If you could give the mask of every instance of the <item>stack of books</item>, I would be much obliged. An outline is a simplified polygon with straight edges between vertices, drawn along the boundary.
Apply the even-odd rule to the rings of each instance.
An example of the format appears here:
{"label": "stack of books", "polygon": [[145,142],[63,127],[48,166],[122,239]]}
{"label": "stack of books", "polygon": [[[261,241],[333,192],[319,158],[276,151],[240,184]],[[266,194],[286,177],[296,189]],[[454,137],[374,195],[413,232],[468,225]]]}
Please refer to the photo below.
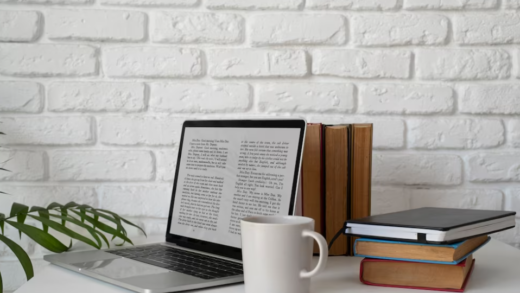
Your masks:
{"label": "stack of books", "polygon": [[464,291],[475,265],[474,253],[490,241],[489,234],[511,228],[515,226],[515,212],[434,208],[423,208],[406,211],[369,217],[357,220],[346,221],[346,234],[361,236],[354,244],[354,255],[364,257],[360,266],[360,279],[364,284],[378,286],[460,292]]}
{"label": "stack of books", "polygon": [[[302,215],[315,219],[315,230],[326,238],[330,242],[337,232],[341,230],[346,220],[366,217],[370,215],[371,203],[371,178],[373,125],[368,124],[328,125],[318,124],[308,124],[306,133],[302,163],[301,193],[302,199]],[[353,255],[353,238],[340,237],[329,251],[329,255]],[[319,253],[318,245],[314,245],[314,252]]]}

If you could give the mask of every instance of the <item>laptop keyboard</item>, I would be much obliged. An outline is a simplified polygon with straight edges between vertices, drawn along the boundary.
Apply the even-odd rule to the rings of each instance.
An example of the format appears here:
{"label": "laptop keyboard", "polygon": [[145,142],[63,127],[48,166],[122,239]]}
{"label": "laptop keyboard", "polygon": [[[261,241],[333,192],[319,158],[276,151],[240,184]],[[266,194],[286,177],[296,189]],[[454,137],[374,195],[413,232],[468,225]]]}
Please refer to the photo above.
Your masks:
{"label": "laptop keyboard", "polygon": [[152,246],[138,247],[106,251],[106,252],[145,263],[164,268],[169,270],[178,272],[205,279],[213,279],[234,276],[243,274],[242,264],[187,251],[181,249],[177,249],[161,245],[150,245]]}

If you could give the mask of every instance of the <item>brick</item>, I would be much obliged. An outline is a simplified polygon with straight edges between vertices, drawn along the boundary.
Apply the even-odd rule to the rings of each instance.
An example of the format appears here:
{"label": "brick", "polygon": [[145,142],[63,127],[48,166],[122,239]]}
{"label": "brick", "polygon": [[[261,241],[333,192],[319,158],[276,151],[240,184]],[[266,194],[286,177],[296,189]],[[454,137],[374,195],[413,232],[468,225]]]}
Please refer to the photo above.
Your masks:
{"label": "brick", "polygon": [[0,122],[3,132],[8,135],[0,136],[0,145],[79,145],[92,144],[94,140],[93,134],[91,129],[92,119],[88,117],[12,117],[0,118]]}
{"label": "brick", "polygon": [[[4,232],[5,230],[4,236],[5,236],[17,244],[30,256],[34,254],[36,250],[36,243],[26,236],[25,235],[20,239],[19,235],[19,231],[8,224],[4,224]],[[10,248],[5,245],[4,242],[0,242],[0,262],[3,262],[11,260],[15,260],[17,259],[15,255]]]}
{"label": "brick", "polygon": [[506,0],[505,3],[505,7],[511,9],[520,9],[520,0]]}
{"label": "brick", "polygon": [[520,43],[520,15],[516,13],[510,13],[488,14],[475,14],[459,15],[455,17],[454,25],[455,41],[460,44],[467,45],[471,45],[480,44],[484,45],[495,44],[516,44]]}
{"label": "brick", "polygon": [[144,13],[131,11],[99,10],[57,10],[50,10],[46,18],[46,33],[51,40],[79,40],[109,42],[132,42],[145,40],[146,35],[145,29],[146,23],[146,17]]}
{"label": "brick", "polygon": [[516,227],[500,232],[490,235],[494,240],[498,240],[505,243],[513,246],[516,248],[520,248],[518,244],[520,241],[520,220],[516,218]]}
{"label": "brick", "polygon": [[16,196],[16,201],[29,206],[35,206],[46,207],[53,202],[56,202],[64,205],[69,202],[73,201],[79,204],[85,204],[94,207],[99,207],[98,202],[98,197],[94,188],[83,186],[68,186],[62,185],[40,186],[19,186],[3,185],[1,189],[8,193]]}
{"label": "brick", "polygon": [[382,214],[402,211],[410,209],[410,193],[408,189],[404,188],[392,187],[384,186],[374,186],[371,190],[371,215],[377,215]]}
{"label": "brick", "polygon": [[50,179],[56,181],[94,181],[98,180],[107,181],[148,181],[154,178],[154,161],[151,152],[147,151],[105,151],[95,150],[85,151],[60,151],[49,151]]}
{"label": "brick", "polygon": [[136,6],[140,6],[147,7],[145,6],[156,7],[193,7],[199,4],[201,0],[101,0],[100,3],[104,5],[113,5]]}
{"label": "brick", "polygon": [[97,82],[55,82],[50,84],[48,90],[48,110],[58,112],[137,112],[145,109],[145,87],[143,83],[103,82],[95,81]]}
{"label": "brick", "polygon": [[34,41],[41,35],[41,16],[39,12],[31,11],[16,11],[0,11],[0,19],[2,20],[2,24],[0,27],[0,42],[29,42]]}
{"label": "brick", "polygon": [[235,14],[196,12],[169,12],[161,11],[152,14],[153,20],[152,38],[154,42],[167,43],[200,43],[225,44],[240,43],[244,37],[244,18]]}
{"label": "brick", "polygon": [[0,104],[0,112],[12,112],[35,113],[40,112],[42,107],[43,90],[40,84],[32,82],[18,81],[0,81],[0,96],[2,100]]}
{"label": "brick", "polygon": [[170,203],[172,195],[172,187],[170,184],[158,185],[150,186],[105,186],[97,188],[101,202],[101,208],[109,210],[117,210],[119,214],[123,216],[143,217],[158,217],[167,218],[169,214]]}
{"label": "brick", "polygon": [[408,121],[409,139],[409,143],[412,148],[427,149],[436,149],[440,148],[453,149],[467,149],[490,148],[499,146],[503,144],[505,140],[505,131],[501,120],[493,119],[449,119],[439,118],[437,119],[414,119]]}
{"label": "brick", "polygon": [[100,140],[103,144],[110,145],[140,145],[163,146],[172,146],[178,143],[181,134],[183,119],[178,119],[167,117],[129,117],[103,117],[100,121]]}
{"label": "brick", "polygon": [[447,42],[449,21],[446,17],[439,15],[405,14],[378,15],[357,15],[352,17],[353,37],[354,43],[360,46],[388,46],[411,45],[441,45]]}
{"label": "brick", "polygon": [[157,171],[157,177],[159,181],[173,182],[174,179],[178,155],[178,149],[176,148],[165,150],[155,152],[156,157]]}
{"label": "brick", "polygon": [[491,9],[496,8],[498,4],[498,0],[404,0],[404,8],[411,10],[462,10],[485,9]]}
{"label": "brick", "polygon": [[470,85],[462,87],[463,93],[460,97],[459,104],[459,110],[461,113],[482,114],[520,114],[520,86],[511,84],[500,84],[496,85]]}
{"label": "brick", "polygon": [[142,47],[124,47],[106,48],[103,53],[103,57],[106,73],[112,77],[160,77],[164,78],[171,77],[197,77],[203,74],[201,51],[194,49],[163,47]]}
{"label": "brick", "polygon": [[279,45],[313,45],[317,44],[332,45],[340,45],[345,43],[347,39],[347,27],[345,18],[340,15],[333,15],[293,14],[263,14],[251,17],[251,29],[250,33],[251,41],[254,45],[260,46]]}
{"label": "brick", "polygon": [[513,147],[518,148],[520,148],[520,120],[514,120],[510,121],[508,126],[509,132],[509,136],[510,143]]}
{"label": "brick", "polygon": [[348,49],[339,50],[335,49],[314,50],[313,54],[312,73],[316,75],[326,75],[353,78],[379,78],[406,79],[410,77],[411,53],[407,51],[362,50]]}
{"label": "brick", "polygon": [[[518,211],[520,210],[520,189],[512,189],[507,193],[505,203],[505,210]],[[517,215],[517,217],[520,216],[520,215]]]}
{"label": "brick", "polygon": [[367,84],[361,87],[359,102],[359,110],[361,113],[374,114],[432,114],[449,113],[453,111],[454,95],[452,88],[440,85],[424,85],[372,84]]}
{"label": "brick", "polygon": [[403,120],[399,119],[379,118],[363,117],[359,117],[343,115],[339,117],[331,116],[308,116],[307,121],[311,123],[338,124],[365,123],[373,123],[373,149],[399,149],[404,147],[405,124]]}
{"label": "brick", "polygon": [[520,153],[501,152],[503,153],[482,153],[469,156],[468,162],[469,168],[469,180],[472,182],[520,182]]}
{"label": "brick", "polygon": [[399,8],[401,2],[397,0],[307,0],[307,6],[313,9],[348,10],[383,10],[381,11],[389,10],[393,10]]}
{"label": "brick", "polygon": [[246,84],[230,83],[208,84],[182,83],[158,83],[150,83],[151,90],[150,105],[150,109],[156,112],[187,113],[212,113],[235,112],[244,112],[249,108],[252,101],[252,95],[250,87]]}
{"label": "brick", "polygon": [[503,198],[503,193],[499,190],[473,189],[449,190],[440,190],[416,189],[411,192],[411,209],[426,207],[453,208],[466,209],[502,210]]}
{"label": "brick", "polygon": [[[40,181],[44,179],[45,166],[44,165],[44,157],[43,152],[14,150],[9,150],[5,151],[0,151],[0,167],[9,170],[9,172],[0,170],[0,181]],[[0,190],[5,192],[3,185]]]}
{"label": "brick", "polygon": [[40,76],[44,77],[59,76],[89,76],[97,74],[97,52],[95,48],[83,45],[65,45],[43,44],[0,44],[0,74],[14,76]]}
{"label": "brick", "polygon": [[166,235],[168,218],[147,218],[145,219],[141,219],[142,224],[144,228],[143,228],[149,236],[152,235],[159,235],[163,236]]}
{"label": "brick", "polygon": [[374,153],[373,158],[373,182],[381,184],[423,185],[431,185],[450,186],[462,184],[462,162],[459,156],[453,155],[408,154],[390,154]]}
{"label": "brick", "polygon": [[80,5],[91,4],[95,1],[93,0],[0,0],[0,5],[1,3],[16,4],[26,4],[55,5],[53,4],[62,5]]}
{"label": "brick", "polygon": [[215,9],[238,10],[295,10],[303,8],[304,4],[304,0],[265,0],[261,1],[253,0],[207,0],[206,5],[208,9]]}
{"label": "brick", "polygon": [[261,84],[258,88],[259,110],[263,112],[314,112],[323,113],[327,112],[334,113],[348,113],[353,112],[355,105],[354,86],[350,84],[332,83],[310,83],[277,83]]}
{"label": "brick", "polygon": [[278,50],[256,49],[214,49],[208,51],[209,66],[210,64],[209,74],[213,77],[220,78],[243,77],[302,77],[308,74],[306,55],[304,51],[300,50]]}
{"label": "brick", "polygon": [[509,54],[505,50],[485,49],[423,49],[416,52],[416,74],[419,78],[427,80],[483,80],[504,79],[510,77],[511,63]]}

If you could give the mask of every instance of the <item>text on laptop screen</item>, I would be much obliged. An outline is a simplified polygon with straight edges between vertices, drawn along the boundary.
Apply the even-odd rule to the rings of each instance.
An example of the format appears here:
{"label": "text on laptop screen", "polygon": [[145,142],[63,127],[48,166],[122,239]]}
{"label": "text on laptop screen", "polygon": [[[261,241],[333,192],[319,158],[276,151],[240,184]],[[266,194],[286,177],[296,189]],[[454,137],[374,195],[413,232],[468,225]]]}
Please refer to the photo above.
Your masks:
{"label": "text on laptop screen", "polygon": [[241,248],[240,231],[240,219],[252,215],[289,215],[291,195],[296,166],[300,129],[292,128],[252,128],[186,127],[184,135],[176,188],[170,233],[200,240]]}

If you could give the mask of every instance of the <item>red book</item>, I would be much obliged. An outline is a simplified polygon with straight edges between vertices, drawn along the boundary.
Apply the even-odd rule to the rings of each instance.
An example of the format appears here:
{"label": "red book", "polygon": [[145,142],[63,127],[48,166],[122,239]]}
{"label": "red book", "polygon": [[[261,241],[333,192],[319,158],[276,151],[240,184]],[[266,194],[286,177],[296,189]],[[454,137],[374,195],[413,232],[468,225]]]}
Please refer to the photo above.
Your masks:
{"label": "red book", "polygon": [[360,265],[360,278],[361,282],[367,285],[401,288],[430,290],[439,291],[463,292],[469,279],[474,266],[474,260],[471,255],[467,259],[456,265],[423,263],[364,258]]}

